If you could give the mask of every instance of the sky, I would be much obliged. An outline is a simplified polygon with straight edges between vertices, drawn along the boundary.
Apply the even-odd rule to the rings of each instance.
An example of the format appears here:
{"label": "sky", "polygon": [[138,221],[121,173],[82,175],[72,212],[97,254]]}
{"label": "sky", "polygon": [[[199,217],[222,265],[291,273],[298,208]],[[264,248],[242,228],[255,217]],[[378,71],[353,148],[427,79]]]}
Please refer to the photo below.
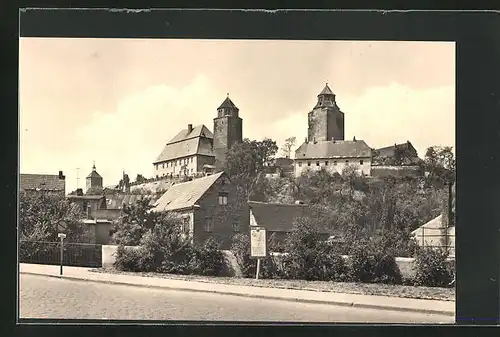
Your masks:
{"label": "sky", "polygon": [[296,136],[298,147],[307,135],[307,114],[315,105],[319,93],[327,83],[336,95],[337,103],[345,115],[345,139],[361,139],[374,148],[411,141],[422,158],[428,146],[455,146],[455,42],[229,40],[21,38],[19,79],[20,109],[20,173],[57,174],[61,169],[66,176],[66,193],[83,186],[94,161],[98,172],[103,176],[104,186],[117,185],[124,169],[133,181],[138,173],[148,177],[153,175],[153,162],[168,141],[189,124],[197,125],[204,124],[212,131],[217,108],[227,96],[238,106],[243,123],[243,137],[258,140],[270,137],[281,146],[286,138]]}

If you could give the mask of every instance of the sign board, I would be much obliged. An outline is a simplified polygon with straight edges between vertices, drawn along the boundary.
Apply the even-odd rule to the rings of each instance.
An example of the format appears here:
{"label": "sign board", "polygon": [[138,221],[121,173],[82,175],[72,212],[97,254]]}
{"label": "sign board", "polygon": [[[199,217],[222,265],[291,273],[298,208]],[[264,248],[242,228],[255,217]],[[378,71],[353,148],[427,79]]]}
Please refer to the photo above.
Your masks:
{"label": "sign board", "polygon": [[67,228],[67,225],[65,221],[61,220],[60,222],[59,220],[58,227],[58,231],[61,233],[65,232]]}
{"label": "sign board", "polygon": [[251,227],[251,256],[257,258],[266,257],[267,255],[266,229],[262,227]]}
{"label": "sign board", "polygon": [[66,234],[60,233],[59,232],[58,237],[62,239],[66,238]]}

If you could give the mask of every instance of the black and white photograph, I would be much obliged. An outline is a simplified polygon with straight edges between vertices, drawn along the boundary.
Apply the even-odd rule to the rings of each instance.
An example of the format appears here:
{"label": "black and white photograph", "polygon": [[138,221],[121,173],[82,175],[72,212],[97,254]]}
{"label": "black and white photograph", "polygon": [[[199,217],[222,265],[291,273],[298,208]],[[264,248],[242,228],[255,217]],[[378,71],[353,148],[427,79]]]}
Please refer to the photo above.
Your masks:
{"label": "black and white photograph", "polygon": [[121,38],[62,38],[21,37],[19,41],[19,319],[78,320],[277,322],[454,324],[455,320],[455,111],[456,47],[454,42],[409,41]]}

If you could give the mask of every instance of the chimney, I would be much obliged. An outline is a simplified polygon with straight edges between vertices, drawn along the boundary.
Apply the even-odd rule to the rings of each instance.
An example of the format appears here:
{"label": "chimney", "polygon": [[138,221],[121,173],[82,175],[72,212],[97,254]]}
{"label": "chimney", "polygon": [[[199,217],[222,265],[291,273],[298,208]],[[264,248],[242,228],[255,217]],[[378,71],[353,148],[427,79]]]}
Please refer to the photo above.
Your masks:
{"label": "chimney", "polygon": [[188,133],[191,133],[193,129],[193,125],[192,124],[188,124]]}
{"label": "chimney", "polygon": [[354,135],[353,140],[355,143],[356,141],[356,137]]}
{"label": "chimney", "polygon": [[305,137],[305,143],[308,144],[308,137]]}
{"label": "chimney", "polygon": [[313,143],[316,144],[316,138],[314,136],[313,141]]}
{"label": "chimney", "polygon": [[65,178],[64,174],[63,176],[63,171],[59,171],[59,176],[57,177],[61,180],[64,180]]}
{"label": "chimney", "polygon": [[78,188],[76,191],[76,195],[79,196],[83,196],[83,190],[82,188]]}

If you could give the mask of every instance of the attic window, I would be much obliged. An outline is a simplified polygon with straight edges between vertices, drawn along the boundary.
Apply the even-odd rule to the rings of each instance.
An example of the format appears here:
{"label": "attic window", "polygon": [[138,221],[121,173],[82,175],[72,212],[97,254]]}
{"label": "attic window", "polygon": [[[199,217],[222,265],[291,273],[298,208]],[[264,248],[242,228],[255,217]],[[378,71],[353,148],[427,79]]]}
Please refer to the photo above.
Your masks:
{"label": "attic window", "polygon": [[320,162],[318,160],[316,163],[316,166],[320,166]]}
{"label": "attic window", "polygon": [[363,160],[360,160],[360,165],[363,165]]}
{"label": "attic window", "polygon": [[220,192],[218,195],[218,204],[221,205],[227,205],[228,201],[228,194],[224,192]]}

